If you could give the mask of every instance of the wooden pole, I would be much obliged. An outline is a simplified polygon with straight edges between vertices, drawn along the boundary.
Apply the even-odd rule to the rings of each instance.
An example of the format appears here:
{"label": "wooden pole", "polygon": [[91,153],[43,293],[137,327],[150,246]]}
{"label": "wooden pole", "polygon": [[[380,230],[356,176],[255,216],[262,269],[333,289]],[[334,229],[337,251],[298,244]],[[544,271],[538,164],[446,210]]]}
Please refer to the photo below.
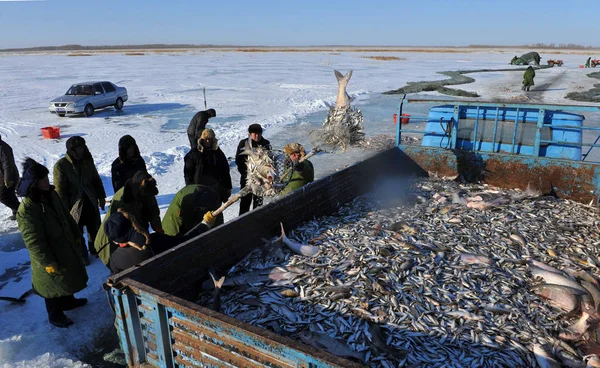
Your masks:
{"label": "wooden pole", "polygon": [[203,90],[204,102],[205,110],[207,110],[206,92],[205,86],[204,88],[203,86]]}
{"label": "wooden pole", "polygon": [[212,212],[212,216],[217,216],[220,214],[227,208],[240,199],[240,198],[245,196],[250,193],[250,188],[246,186],[240,190],[237,194],[232,197],[226,202],[223,204],[216,210]]}

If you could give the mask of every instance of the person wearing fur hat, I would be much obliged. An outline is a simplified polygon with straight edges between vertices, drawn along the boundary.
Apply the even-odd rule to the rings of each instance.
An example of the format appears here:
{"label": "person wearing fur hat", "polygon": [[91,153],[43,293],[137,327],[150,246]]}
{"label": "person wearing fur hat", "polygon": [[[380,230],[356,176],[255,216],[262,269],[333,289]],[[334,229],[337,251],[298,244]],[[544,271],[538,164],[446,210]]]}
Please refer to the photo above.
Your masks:
{"label": "person wearing fur hat", "polygon": [[209,109],[204,111],[200,111],[194,115],[190,122],[187,132],[188,137],[190,144],[191,149],[194,150],[198,148],[198,141],[210,118],[216,117],[216,111],[213,109]]}
{"label": "person wearing fur hat", "polygon": [[219,195],[222,202],[225,203],[231,195],[232,184],[229,169],[229,164],[225,155],[218,146],[218,141],[212,129],[204,129],[198,142],[198,148],[190,150],[184,157],[184,179],[186,185],[195,184],[206,185],[211,187],[216,190]]}
{"label": "person wearing fur hat", "polygon": [[[249,142],[253,148],[262,147],[263,149],[270,150],[272,149],[269,141],[262,136],[263,129],[260,124],[251,124],[248,129],[249,137],[240,141],[237,148],[235,160],[240,176],[240,188],[245,188],[247,181],[247,155],[243,154],[247,142]],[[263,204],[263,197],[257,196],[251,193],[240,199],[240,203],[239,216],[249,211],[252,204],[254,209]]]}
{"label": "person wearing fur hat", "polygon": [[134,216],[142,229],[147,232],[150,226],[156,232],[163,233],[160,217],[160,212],[156,197],[158,190],[155,179],[145,171],[138,171],[113,197],[110,205],[107,210],[94,242],[94,246],[102,262],[109,267],[110,258],[116,247],[115,245],[110,242],[104,228],[104,222],[115,212],[120,209]]}
{"label": "person wearing fur hat", "polygon": [[[57,192],[71,213],[82,234],[84,226],[87,231],[89,254],[96,254],[93,244],[100,224],[100,216],[99,207],[104,210],[106,196],[102,182],[95,166],[93,158],[86,145],[85,139],[79,136],[72,136],[66,142],[66,155],[57,161],[54,167],[54,183]],[[82,241],[82,257],[85,263],[89,265],[88,250]]]}
{"label": "person wearing fur hat", "polygon": [[139,171],[147,171],[146,165],[144,159],[141,157],[139,149],[135,140],[132,136],[126,135],[120,138],[118,145],[119,156],[113,161],[111,171],[113,190],[115,193],[124,186],[125,182],[133,177],[133,175]]}
{"label": "person wearing fur hat", "polygon": [[85,305],[88,299],[77,299],[73,295],[87,287],[88,276],[80,253],[82,236],[78,226],[73,219],[65,205],[49,182],[48,175],[49,171],[42,165],[27,157],[23,165],[23,175],[17,187],[18,194],[23,198],[17,213],[18,226],[30,256],[33,288],[37,294],[44,298],[49,321],[53,325],[64,328],[74,323],[63,312]]}
{"label": "person wearing fur hat", "polygon": [[135,217],[121,209],[120,208],[108,218],[104,224],[104,230],[110,242],[118,246],[110,257],[109,267],[113,274],[121,272],[142,262],[157,254],[159,254],[201,234],[211,228],[214,224],[214,219],[209,212],[205,212],[203,219],[186,233],[179,236],[173,236],[156,232],[149,234],[137,223]]}
{"label": "person wearing fur hat", "polygon": [[279,195],[285,195],[313,181],[314,181],[314,168],[312,164],[309,160],[305,160],[306,153],[304,148],[301,144],[293,142],[287,145],[282,149],[286,155],[284,163],[285,171],[282,180],[286,185]]}
{"label": "person wearing fur hat", "polygon": [[15,194],[15,188],[19,178],[19,173],[14,158],[12,148],[0,138],[0,202],[12,210],[12,215],[8,218],[11,220],[16,220],[16,214],[19,206],[19,202]]}

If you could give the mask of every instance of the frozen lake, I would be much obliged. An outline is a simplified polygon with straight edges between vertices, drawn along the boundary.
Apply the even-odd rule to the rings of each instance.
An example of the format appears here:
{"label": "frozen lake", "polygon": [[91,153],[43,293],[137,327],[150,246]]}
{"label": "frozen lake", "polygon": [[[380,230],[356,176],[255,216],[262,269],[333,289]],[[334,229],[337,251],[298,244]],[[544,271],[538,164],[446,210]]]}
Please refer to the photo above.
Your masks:
{"label": "frozen lake", "polygon": [[[13,148],[18,166],[27,155],[51,168],[64,153],[66,137],[82,135],[87,142],[109,195],[113,195],[110,180],[110,165],[117,156],[117,142],[122,135],[129,134],[136,139],[151,174],[155,176],[160,191],[159,200],[163,216],[174,194],[183,187],[183,158],[189,149],[185,132],[192,116],[204,107],[202,89],[206,88],[208,107],[216,109],[217,117],[210,120],[209,127],[213,128],[226,155],[233,158],[238,141],[246,137],[248,124],[259,123],[264,127],[264,136],[278,149],[291,141],[298,141],[310,148],[309,132],[320,127],[337,94],[337,83],[332,70],[344,72],[354,69],[347,91],[355,99],[352,104],[363,111],[365,132],[369,136],[394,133],[392,115],[396,112],[400,96],[380,94],[403,86],[410,81],[447,79],[439,71],[467,69],[505,69],[515,50],[454,53],[389,52],[385,53],[351,52],[249,52],[197,51],[150,53],[139,56],[129,56],[124,53],[101,53],[90,56],[69,56],[65,54],[0,54],[0,134]],[[87,289],[78,294],[91,300],[89,305],[68,315],[77,323],[69,329],[58,331],[47,323],[42,299],[33,295],[25,305],[0,304],[3,327],[0,333],[0,366],[74,366],[82,351],[90,347],[98,330],[111,327],[112,319],[101,285],[109,273],[98,259],[88,269],[90,277]],[[120,114],[111,108],[98,111],[91,117],[60,118],[47,112],[48,101],[63,94],[71,84],[88,80],[109,80],[128,89],[129,100]],[[10,210],[0,205],[0,275],[0,295],[16,296],[30,288],[31,281],[27,264],[29,257],[14,222],[6,221]],[[588,90],[598,81],[585,76],[590,70],[577,68],[585,59],[583,55],[561,54],[566,66],[538,71],[535,83],[543,88],[529,92],[539,103],[576,104],[562,98],[567,92]],[[455,87],[478,93],[482,100],[522,98],[524,94],[521,90],[522,71],[469,74],[476,82]],[[313,157],[317,178],[365,157],[368,153],[354,149],[342,154],[324,153]],[[61,140],[44,140],[39,128],[57,124],[61,129]],[[405,107],[415,125],[426,117],[428,105]],[[600,126],[600,115],[586,115],[588,125]],[[383,61],[364,58],[374,56],[398,56],[400,60]],[[234,206],[225,212],[226,220],[236,216],[239,208]],[[239,190],[239,174],[232,168],[234,191]],[[435,91],[420,95],[441,98]],[[558,56],[544,53],[544,60]]]}

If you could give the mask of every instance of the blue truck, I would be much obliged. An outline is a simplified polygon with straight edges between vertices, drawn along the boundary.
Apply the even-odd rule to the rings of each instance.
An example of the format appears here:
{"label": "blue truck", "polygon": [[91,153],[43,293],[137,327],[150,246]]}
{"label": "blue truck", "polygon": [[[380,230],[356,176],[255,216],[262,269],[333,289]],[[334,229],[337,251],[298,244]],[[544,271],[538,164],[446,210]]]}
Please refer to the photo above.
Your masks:
{"label": "blue truck", "polygon": [[[425,177],[432,173],[442,176],[461,176],[464,180],[484,182],[498,187],[525,189],[528,185],[544,193],[585,203],[597,204],[600,193],[600,164],[589,161],[591,149],[599,147],[597,138],[594,143],[586,143],[585,132],[597,132],[600,128],[585,126],[583,112],[600,111],[599,107],[544,105],[507,104],[456,101],[408,100],[403,98],[398,108],[398,116],[402,116],[403,106],[418,103],[441,104],[430,109],[424,130],[411,129],[411,125],[397,124],[395,147],[312,183],[280,199],[235,219],[151,259],[136,267],[110,277],[104,286],[115,307],[116,315],[115,325],[129,365],[135,367],[355,367],[360,365],[203,307],[192,302],[208,276],[208,268],[227,269],[242,259],[266,238],[277,235],[281,221],[290,229],[309,219],[336,212],[341,205],[370,190],[384,178],[414,175]],[[421,145],[401,145],[403,134],[420,135]]]}

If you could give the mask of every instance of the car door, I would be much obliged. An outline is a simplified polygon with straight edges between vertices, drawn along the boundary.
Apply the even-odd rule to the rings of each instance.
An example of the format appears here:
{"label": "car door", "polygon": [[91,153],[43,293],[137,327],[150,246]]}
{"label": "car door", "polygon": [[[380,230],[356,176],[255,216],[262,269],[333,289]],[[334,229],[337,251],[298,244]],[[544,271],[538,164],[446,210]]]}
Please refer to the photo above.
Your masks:
{"label": "car door", "polygon": [[101,84],[97,83],[93,85],[93,91],[94,95],[93,102],[94,108],[99,108],[104,107],[108,104],[106,103],[107,99],[104,90]]}
{"label": "car door", "polygon": [[104,89],[106,98],[106,105],[112,105],[115,103],[118,96],[116,90],[111,83],[107,82],[103,82],[102,85]]}

